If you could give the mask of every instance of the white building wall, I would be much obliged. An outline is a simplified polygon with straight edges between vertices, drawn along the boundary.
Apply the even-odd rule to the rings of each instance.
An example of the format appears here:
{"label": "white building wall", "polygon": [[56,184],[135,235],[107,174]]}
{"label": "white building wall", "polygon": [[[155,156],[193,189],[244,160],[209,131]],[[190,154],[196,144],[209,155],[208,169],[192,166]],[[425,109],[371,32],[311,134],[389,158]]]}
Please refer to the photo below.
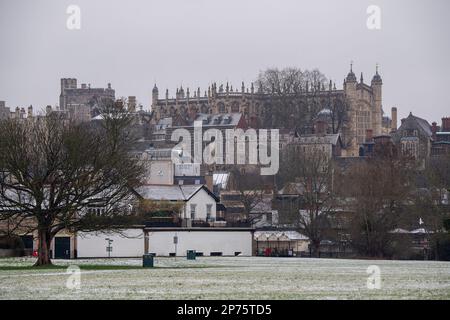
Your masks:
{"label": "white building wall", "polygon": [[185,218],[191,219],[191,204],[196,204],[195,216],[195,220],[202,220],[206,221],[207,213],[207,205],[211,205],[211,218],[216,218],[216,203],[214,198],[203,189],[201,189],[188,201],[186,202],[185,209],[186,214]]}
{"label": "white building wall", "polygon": [[221,252],[225,256],[234,256],[236,252],[241,252],[241,255],[248,256],[252,255],[252,231],[156,231],[154,232],[149,232],[149,253],[154,253],[160,256],[169,256],[169,254],[175,252],[174,236],[177,235],[178,241],[176,250],[177,256],[185,256],[187,250],[195,250],[198,252],[202,252],[204,256],[210,256],[211,252]]}
{"label": "white building wall", "polygon": [[108,257],[108,252],[106,251],[107,243],[106,238],[113,239],[111,257],[141,257],[144,253],[144,234],[142,229],[128,229],[121,232],[127,237],[125,237],[117,233],[78,233],[77,238],[77,254],[78,258]]}
{"label": "white building wall", "polygon": [[173,164],[171,160],[154,160],[148,165],[150,166],[148,175],[146,181],[147,184],[166,185],[173,185],[174,181],[174,173]]}
{"label": "white building wall", "polygon": [[174,165],[175,171],[175,176],[200,176],[200,164],[198,163],[180,163]]}

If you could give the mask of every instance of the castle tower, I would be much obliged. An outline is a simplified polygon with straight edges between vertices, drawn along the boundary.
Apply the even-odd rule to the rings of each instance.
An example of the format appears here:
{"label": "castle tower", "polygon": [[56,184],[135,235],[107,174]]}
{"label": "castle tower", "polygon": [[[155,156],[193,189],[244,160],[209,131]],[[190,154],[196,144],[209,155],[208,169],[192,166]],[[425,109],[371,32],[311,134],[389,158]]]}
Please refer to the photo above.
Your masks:
{"label": "castle tower", "polygon": [[135,112],[136,110],[136,96],[129,96],[128,99],[128,104],[127,108],[129,112]]}
{"label": "castle tower", "polygon": [[67,89],[76,89],[77,87],[77,79],[75,78],[62,78],[61,81],[60,103],[60,109],[62,110],[66,110],[66,103],[67,101],[65,91]]}
{"label": "castle tower", "polygon": [[152,105],[156,106],[157,105],[158,97],[159,94],[158,89],[156,85],[156,83],[155,83],[153,88],[152,91]]}
{"label": "castle tower", "polygon": [[355,74],[352,69],[353,62],[350,66],[350,71],[344,81],[344,90],[349,97],[350,98],[355,98],[357,82],[357,79]]}
{"label": "castle tower", "polygon": [[[348,127],[346,129],[346,134],[348,137],[346,143],[350,143],[350,147],[348,151],[348,155],[356,155],[356,148],[358,144],[358,140],[357,116],[356,104],[357,98],[357,79],[355,74],[352,69],[353,63],[350,63],[350,70],[348,74],[344,80],[343,86],[345,99],[348,101],[349,107],[348,115],[349,119]],[[360,132],[360,135],[364,134]]]}
{"label": "castle tower", "polygon": [[378,64],[376,67],[376,73],[372,79],[371,84],[372,91],[373,93],[374,107],[373,120],[372,118],[374,133],[376,135],[380,135],[382,130],[381,131],[382,123],[382,81],[381,77],[378,72]]}
{"label": "castle tower", "polygon": [[156,114],[156,118],[159,119],[160,119],[161,115],[160,113],[161,113],[160,107],[158,105],[159,92],[155,82],[153,89],[152,90],[152,96],[151,111],[154,111]]}
{"label": "castle tower", "polygon": [[33,108],[31,104],[28,108],[27,118],[30,118],[30,120],[33,116]]}

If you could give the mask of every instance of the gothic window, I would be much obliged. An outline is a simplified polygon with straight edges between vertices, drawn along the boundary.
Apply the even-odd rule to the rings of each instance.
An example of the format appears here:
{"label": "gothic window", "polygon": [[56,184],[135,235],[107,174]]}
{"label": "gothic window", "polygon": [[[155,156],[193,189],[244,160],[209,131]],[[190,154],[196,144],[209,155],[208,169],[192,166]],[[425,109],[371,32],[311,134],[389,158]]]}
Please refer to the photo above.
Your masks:
{"label": "gothic window", "polygon": [[238,102],[234,102],[232,105],[231,110],[232,113],[239,113],[239,104]]}
{"label": "gothic window", "polygon": [[411,156],[416,159],[417,159],[419,155],[419,144],[418,140],[403,140],[401,143],[402,154]]}
{"label": "gothic window", "polygon": [[219,113],[224,113],[227,111],[225,110],[225,106],[221,101],[218,105],[218,109]]}
{"label": "gothic window", "polygon": [[207,113],[208,111],[208,109],[206,105],[204,104],[202,104],[201,107],[201,113]]}
{"label": "gothic window", "polygon": [[356,111],[356,132],[357,140],[358,144],[364,143],[365,141],[367,129],[371,129],[371,113],[368,109],[367,107],[360,105],[358,109]]}

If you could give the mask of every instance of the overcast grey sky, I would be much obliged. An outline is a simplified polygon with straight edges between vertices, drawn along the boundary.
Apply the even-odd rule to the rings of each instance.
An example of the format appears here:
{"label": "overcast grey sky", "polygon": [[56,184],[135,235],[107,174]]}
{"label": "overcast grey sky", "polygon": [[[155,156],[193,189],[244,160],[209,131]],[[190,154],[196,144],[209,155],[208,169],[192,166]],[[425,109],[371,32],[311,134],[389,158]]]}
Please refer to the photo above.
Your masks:
{"label": "overcast grey sky", "polygon": [[[145,108],[150,107],[151,91],[155,80],[163,97],[166,87],[172,96],[177,86],[205,89],[213,81],[230,83],[239,88],[242,80],[248,83],[255,79],[260,70],[270,67],[296,66],[302,68],[318,68],[341,87],[352,59],[357,77],[363,71],[365,80],[369,83],[375,71],[375,64],[379,63],[384,84],[383,103],[386,112],[393,106],[399,107],[399,117],[405,117],[410,111],[432,122],[450,114],[449,92],[450,84],[450,18],[450,1],[446,0],[339,0],[219,0],[114,0],[0,0],[0,100],[5,100],[9,107],[33,105],[37,109],[58,103],[60,77],[76,77],[79,83],[90,83],[94,87],[104,87],[110,81],[118,96],[136,95]],[[381,7],[381,30],[369,30],[366,25],[367,16],[366,9],[371,3]],[[81,8],[81,30],[66,29],[67,8],[72,3]]]}

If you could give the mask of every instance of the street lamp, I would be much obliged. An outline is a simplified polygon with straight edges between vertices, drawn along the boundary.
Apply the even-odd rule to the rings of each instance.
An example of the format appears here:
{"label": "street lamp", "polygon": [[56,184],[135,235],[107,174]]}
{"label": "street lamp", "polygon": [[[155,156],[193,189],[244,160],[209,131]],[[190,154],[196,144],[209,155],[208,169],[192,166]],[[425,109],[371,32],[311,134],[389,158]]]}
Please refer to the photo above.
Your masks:
{"label": "street lamp", "polygon": [[177,252],[178,236],[176,232],[173,238],[173,241],[175,249],[175,258],[176,260]]}
{"label": "street lamp", "polygon": [[108,258],[111,258],[112,247],[111,243],[112,245],[113,240],[109,238],[106,238],[105,241],[107,241],[107,245],[106,250],[108,253]]}

